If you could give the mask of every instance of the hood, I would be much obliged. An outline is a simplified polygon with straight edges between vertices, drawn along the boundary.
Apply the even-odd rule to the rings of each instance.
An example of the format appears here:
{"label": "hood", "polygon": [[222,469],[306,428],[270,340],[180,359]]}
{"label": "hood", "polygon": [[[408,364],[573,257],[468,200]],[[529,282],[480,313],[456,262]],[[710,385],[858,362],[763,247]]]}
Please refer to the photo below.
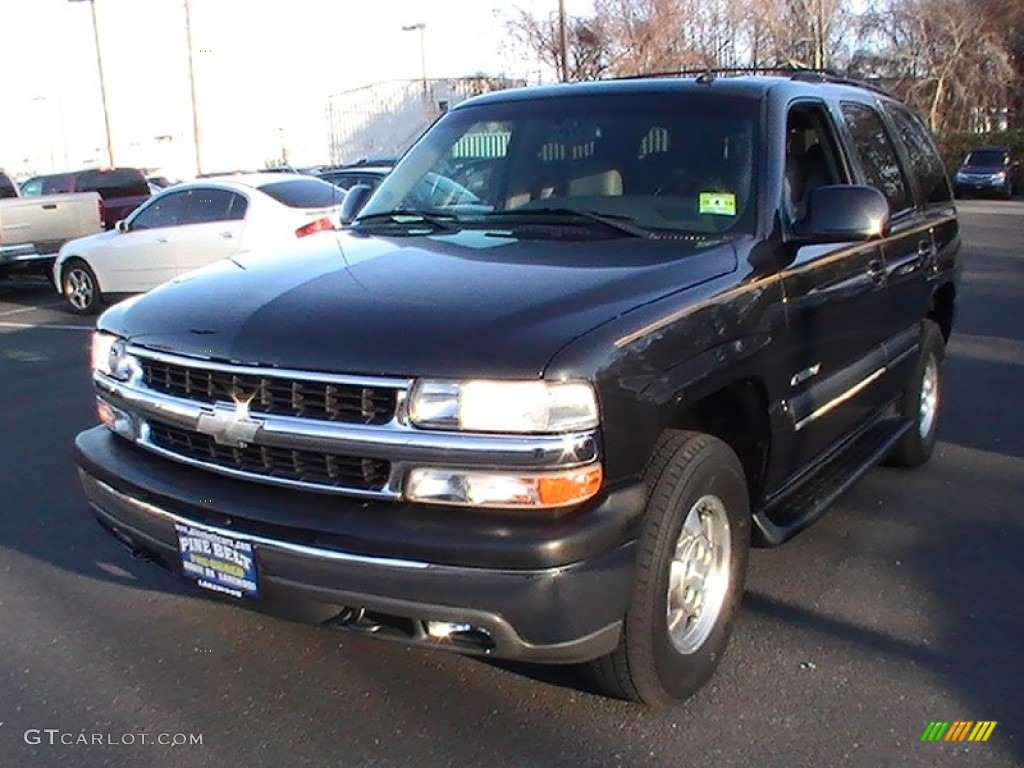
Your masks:
{"label": "hood", "polygon": [[88,249],[112,239],[120,234],[115,230],[108,230],[85,236],[67,242],[61,247],[60,252],[65,253],[70,252],[81,253]]}
{"label": "hood", "polygon": [[97,326],[151,348],[246,364],[365,375],[537,377],[559,348],[597,326],[660,297],[735,270],[736,253],[730,244],[703,245],[687,241],[643,241],[624,239],[577,241],[523,240],[470,230],[450,235],[423,237],[367,237],[348,232],[314,235],[292,252],[272,256],[253,254],[243,259],[221,261],[105,312]]}

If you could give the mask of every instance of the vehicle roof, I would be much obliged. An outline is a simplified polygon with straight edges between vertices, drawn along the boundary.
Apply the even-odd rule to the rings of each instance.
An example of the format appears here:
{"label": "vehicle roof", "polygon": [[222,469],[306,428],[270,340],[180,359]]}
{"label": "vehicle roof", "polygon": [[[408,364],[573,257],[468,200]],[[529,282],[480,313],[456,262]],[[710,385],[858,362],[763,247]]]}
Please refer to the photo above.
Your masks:
{"label": "vehicle roof", "polygon": [[320,180],[316,177],[303,174],[278,172],[256,172],[251,173],[216,176],[198,178],[194,181],[168,188],[169,189],[191,188],[197,186],[207,186],[211,184],[216,184],[231,188],[239,188],[243,190],[255,189],[262,186],[273,183],[279,183],[291,180]]}
{"label": "vehicle roof", "polygon": [[770,75],[714,75],[707,78],[670,75],[629,78],[509,89],[476,96],[451,107],[452,111],[487,104],[506,103],[541,98],[575,96],[610,96],[641,93],[659,94],[666,93],[723,93],[741,97],[762,98],[770,92],[778,92],[785,96],[820,95],[825,88],[832,92],[839,91],[849,96],[894,98],[868,85],[839,79],[814,79],[810,73],[805,77]]}

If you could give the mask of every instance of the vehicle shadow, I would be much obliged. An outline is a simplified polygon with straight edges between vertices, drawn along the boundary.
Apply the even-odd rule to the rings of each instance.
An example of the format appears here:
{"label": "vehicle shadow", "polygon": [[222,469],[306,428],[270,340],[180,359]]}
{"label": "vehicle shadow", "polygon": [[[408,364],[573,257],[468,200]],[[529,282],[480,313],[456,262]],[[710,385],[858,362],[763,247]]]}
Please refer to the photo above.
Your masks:
{"label": "vehicle shadow", "polygon": [[6,277],[0,277],[0,303],[17,307],[36,307],[42,304],[53,304],[58,302],[62,299],[51,283],[44,277],[40,275],[17,275]]}

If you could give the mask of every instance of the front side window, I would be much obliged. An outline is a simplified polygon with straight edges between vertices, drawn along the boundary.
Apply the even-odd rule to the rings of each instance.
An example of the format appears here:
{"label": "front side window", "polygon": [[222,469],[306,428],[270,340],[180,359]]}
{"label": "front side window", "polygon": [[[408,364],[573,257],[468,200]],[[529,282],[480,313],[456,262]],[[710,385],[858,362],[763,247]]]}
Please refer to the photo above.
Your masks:
{"label": "front side window", "polygon": [[187,204],[190,191],[184,190],[158,196],[134,215],[130,222],[129,229],[133,231],[161,228],[180,225],[187,220]]}
{"label": "front side window", "polygon": [[42,195],[61,194],[72,192],[72,177],[67,174],[59,174],[55,175],[41,177]]}
{"label": "front side window", "polygon": [[910,165],[910,169],[917,183],[923,203],[927,204],[948,202],[953,198],[943,164],[927,130],[920,118],[904,108],[890,105],[887,111],[906,150]]}
{"label": "front side window", "polygon": [[843,103],[842,110],[868,183],[878,189],[886,196],[893,214],[906,210],[912,205],[906,180],[895,151],[882,122],[880,115],[871,108],[861,104]]}
{"label": "front side window", "polygon": [[43,182],[42,179],[36,178],[26,181],[21,187],[21,194],[24,196],[38,196],[42,195]]}
{"label": "front side window", "polygon": [[582,212],[630,222],[651,230],[685,231],[694,233],[753,232],[755,224],[755,172],[759,130],[759,103],[755,98],[681,91],[608,94],[486,103],[452,110],[433,127],[382,183],[360,215],[360,219],[406,212],[454,217],[460,226],[485,227],[498,220],[511,223],[532,213]]}

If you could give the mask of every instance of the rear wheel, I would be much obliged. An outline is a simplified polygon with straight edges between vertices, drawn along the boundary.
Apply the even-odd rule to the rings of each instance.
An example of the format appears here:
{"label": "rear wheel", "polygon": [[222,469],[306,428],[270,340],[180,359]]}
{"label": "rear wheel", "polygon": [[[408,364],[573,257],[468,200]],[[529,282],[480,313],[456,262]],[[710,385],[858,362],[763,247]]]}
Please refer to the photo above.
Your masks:
{"label": "rear wheel", "polygon": [[903,396],[902,413],[912,424],[911,429],[904,435],[888,457],[885,463],[892,466],[912,468],[927,462],[933,451],[937,436],[937,430],[941,407],[943,384],[943,362],[945,350],[945,340],[937,324],[929,320],[925,320],[922,327],[920,353],[913,375]]}
{"label": "rear wheel", "polygon": [[737,456],[725,443],[711,436],[692,432],[672,432],[662,439],[648,467],[648,505],[639,539],[636,576],[619,646],[614,652],[590,664],[597,683],[609,695],[653,705],[666,705],[685,700],[711,677],[727,645],[732,623],[742,595],[750,538],[750,510],[745,477]]}
{"label": "rear wheel", "polygon": [[103,305],[103,301],[95,275],[89,266],[80,259],[70,259],[62,271],[62,291],[72,310],[78,314],[87,315],[97,313]]}

